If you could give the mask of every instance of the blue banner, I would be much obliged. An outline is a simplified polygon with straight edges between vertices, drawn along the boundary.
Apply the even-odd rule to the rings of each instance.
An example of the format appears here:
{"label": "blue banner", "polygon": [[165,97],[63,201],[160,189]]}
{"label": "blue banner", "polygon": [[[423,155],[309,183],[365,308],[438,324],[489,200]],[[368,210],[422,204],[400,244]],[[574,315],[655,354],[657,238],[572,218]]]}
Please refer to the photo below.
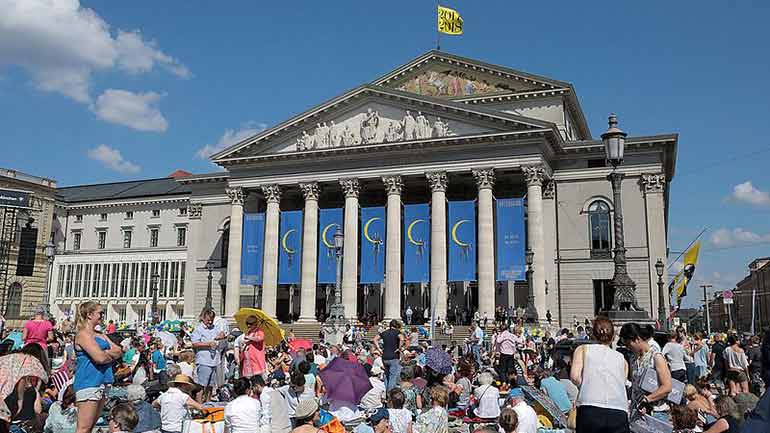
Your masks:
{"label": "blue banner", "polygon": [[384,207],[361,208],[360,259],[360,284],[375,284],[382,283],[384,279],[385,245],[385,224],[386,216]]}
{"label": "blue banner", "polygon": [[302,234],[302,224],[303,212],[300,210],[296,211],[283,211],[280,213],[279,244],[279,261],[278,284],[299,284],[301,280]]}
{"label": "blue banner", "polygon": [[430,204],[413,204],[404,206],[403,231],[404,242],[403,253],[403,283],[427,283],[430,279],[430,236],[431,232],[430,211]]}
{"label": "blue banner", "polygon": [[263,256],[264,241],[265,219],[264,213],[247,213],[243,215],[243,233],[241,263],[241,285],[255,285],[262,284]]}
{"label": "blue banner", "polygon": [[343,227],[343,208],[333,208],[331,209],[320,209],[319,220],[318,255],[317,280],[318,284],[336,284],[336,262],[334,244],[334,235],[338,228],[342,231]]}
{"label": "blue banner", "polygon": [[476,243],[476,224],[475,205],[474,201],[450,201],[448,207],[447,242],[449,246],[448,263],[448,281],[476,281],[477,248]]}
{"label": "blue banner", "polygon": [[523,199],[511,198],[509,199],[497,199],[496,204],[496,233],[497,281],[510,281],[525,280],[525,247]]}

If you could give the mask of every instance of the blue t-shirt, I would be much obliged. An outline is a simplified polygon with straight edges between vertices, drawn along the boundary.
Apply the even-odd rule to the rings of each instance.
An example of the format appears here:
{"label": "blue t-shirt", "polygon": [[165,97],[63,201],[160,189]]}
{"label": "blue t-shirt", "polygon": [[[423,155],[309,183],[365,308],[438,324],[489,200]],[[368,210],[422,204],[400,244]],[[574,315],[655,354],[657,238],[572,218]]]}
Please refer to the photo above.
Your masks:
{"label": "blue t-shirt", "polygon": [[152,361],[155,367],[156,372],[162,371],[166,371],[166,360],[162,352],[156,349],[152,354]]}
{"label": "blue t-shirt", "polygon": [[[219,335],[220,331],[217,327],[213,326],[209,329],[202,323],[196,327],[191,336],[192,343],[212,342]],[[196,350],[196,364],[214,367],[218,366],[220,362],[220,353],[216,348],[211,349],[200,349]]]}
{"label": "blue t-shirt", "polygon": [[564,413],[568,412],[572,406],[571,402],[567,393],[565,385],[553,377],[549,377],[542,380],[540,388],[550,397],[560,410]]}

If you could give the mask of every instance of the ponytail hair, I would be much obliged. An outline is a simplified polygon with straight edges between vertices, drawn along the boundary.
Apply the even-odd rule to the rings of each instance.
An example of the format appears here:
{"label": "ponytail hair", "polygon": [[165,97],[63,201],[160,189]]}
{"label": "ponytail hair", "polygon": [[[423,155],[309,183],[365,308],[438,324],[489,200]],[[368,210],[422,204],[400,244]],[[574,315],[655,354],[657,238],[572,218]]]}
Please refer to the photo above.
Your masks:
{"label": "ponytail hair", "polygon": [[86,301],[78,306],[75,322],[77,331],[84,329],[88,320],[88,316],[95,311],[99,307],[99,303],[92,301]]}
{"label": "ponytail hair", "polygon": [[593,335],[596,340],[603,344],[607,345],[611,343],[614,337],[614,326],[611,320],[604,316],[599,316],[594,319],[593,326]]}

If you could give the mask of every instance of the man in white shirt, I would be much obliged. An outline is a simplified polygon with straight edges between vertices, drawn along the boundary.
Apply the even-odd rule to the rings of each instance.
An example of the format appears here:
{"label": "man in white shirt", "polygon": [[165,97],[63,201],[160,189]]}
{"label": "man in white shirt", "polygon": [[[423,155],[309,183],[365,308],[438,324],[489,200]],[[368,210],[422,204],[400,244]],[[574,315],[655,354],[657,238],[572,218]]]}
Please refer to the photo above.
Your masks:
{"label": "man in white shirt", "polygon": [[538,424],[537,415],[533,408],[530,406],[522,399],[515,398],[511,401],[512,409],[516,412],[518,419],[518,425],[516,429],[516,433],[537,433]]}
{"label": "man in white shirt", "polygon": [[261,411],[261,404],[259,400],[251,395],[251,381],[247,378],[241,378],[235,382],[235,392],[238,396],[225,406],[224,413],[225,430],[229,433],[254,433],[258,431],[260,427]]}
{"label": "man in white shirt", "polygon": [[359,407],[366,412],[383,407],[383,401],[385,398],[386,392],[386,388],[384,383],[379,376],[382,375],[383,371],[380,367],[372,367],[369,380],[372,387],[362,398]]}
{"label": "man in white shirt", "polygon": [[475,322],[471,324],[471,336],[470,334],[471,351],[478,365],[482,365],[480,350],[480,346],[483,342],[484,338],[484,332]]}
{"label": "man in white shirt", "polygon": [[288,405],[282,395],[274,389],[267,386],[261,376],[254,376],[252,380],[255,392],[258,397],[261,404],[261,413],[259,430],[254,430],[254,432],[265,433],[289,433],[291,430],[291,424],[288,412]]}

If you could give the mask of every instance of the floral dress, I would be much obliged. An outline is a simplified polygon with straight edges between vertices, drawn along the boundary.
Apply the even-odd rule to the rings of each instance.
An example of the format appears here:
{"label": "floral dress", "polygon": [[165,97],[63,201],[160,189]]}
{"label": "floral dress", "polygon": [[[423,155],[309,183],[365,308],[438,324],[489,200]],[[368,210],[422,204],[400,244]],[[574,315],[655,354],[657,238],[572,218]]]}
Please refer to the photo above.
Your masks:
{"label": "floral dress", "polygon": [[415,433],[448,433],[448,412],[443,407],[437,406],[433,406],[431,409],[419,415],[413,428]]}

